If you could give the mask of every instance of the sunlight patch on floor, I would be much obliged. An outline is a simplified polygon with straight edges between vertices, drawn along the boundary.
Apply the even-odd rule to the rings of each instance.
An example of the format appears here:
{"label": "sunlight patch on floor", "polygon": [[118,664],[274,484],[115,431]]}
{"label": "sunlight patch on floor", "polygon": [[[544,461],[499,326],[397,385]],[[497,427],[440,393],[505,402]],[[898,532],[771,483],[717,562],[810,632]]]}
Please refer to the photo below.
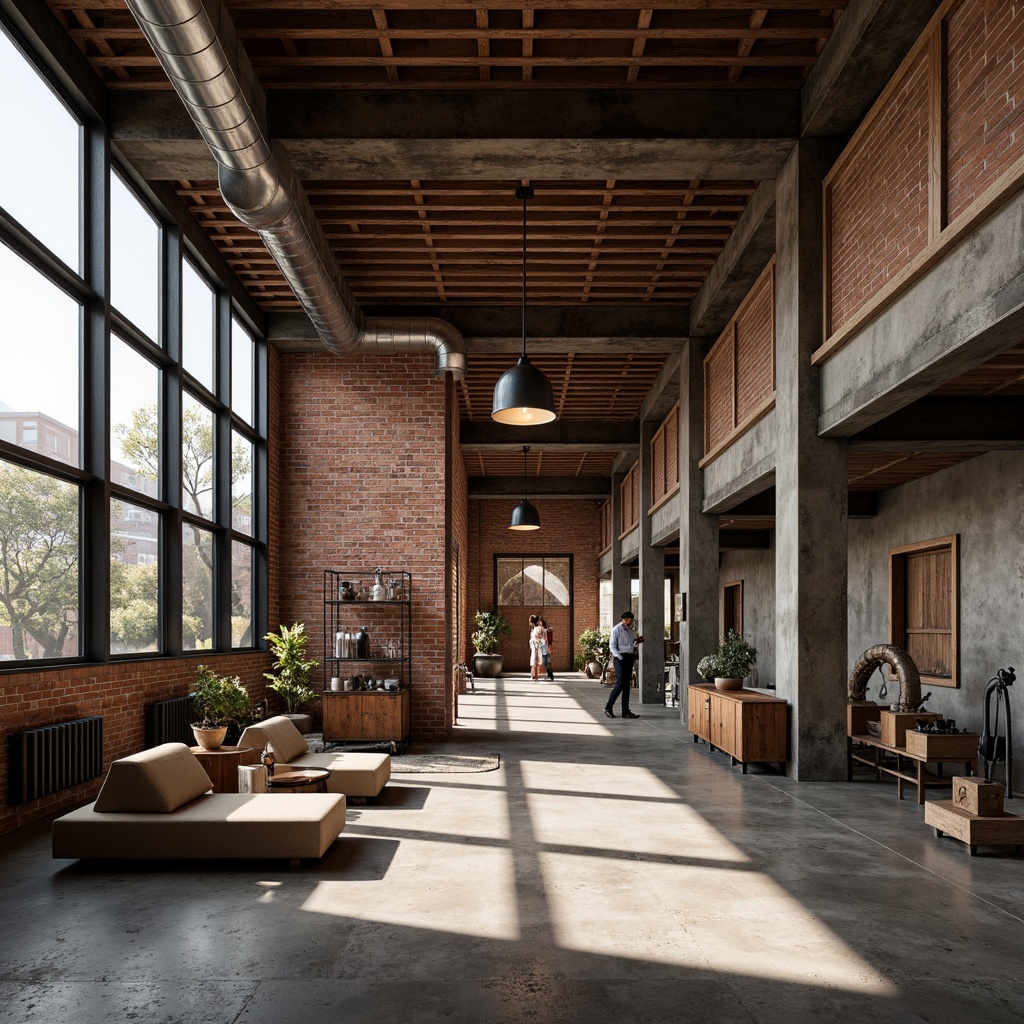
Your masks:
{"label": "sunlight patch on floor", "polygon": [[[340,880],[318,882],[301,907],[311,913],[376,922],[425,931],[511,941],[521,938],[511,849],[467,844],[456,847],[449,843],[403,839],[400,854],[388,870],[399,881],[390,885],[388,880]],[[407,884],[409,878],[417,879],[415,886]]]}

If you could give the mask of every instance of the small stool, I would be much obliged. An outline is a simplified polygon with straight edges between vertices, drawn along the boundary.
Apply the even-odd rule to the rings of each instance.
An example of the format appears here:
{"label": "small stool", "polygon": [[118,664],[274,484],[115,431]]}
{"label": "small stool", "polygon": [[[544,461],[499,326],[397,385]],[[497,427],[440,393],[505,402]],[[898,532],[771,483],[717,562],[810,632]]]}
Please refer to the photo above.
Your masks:
{"label": "small stool", "polygon": [[298,769],[278,772],[268,778],[268,792],[292,792],[327,793],[327,783],[330,773],[324,769]]}

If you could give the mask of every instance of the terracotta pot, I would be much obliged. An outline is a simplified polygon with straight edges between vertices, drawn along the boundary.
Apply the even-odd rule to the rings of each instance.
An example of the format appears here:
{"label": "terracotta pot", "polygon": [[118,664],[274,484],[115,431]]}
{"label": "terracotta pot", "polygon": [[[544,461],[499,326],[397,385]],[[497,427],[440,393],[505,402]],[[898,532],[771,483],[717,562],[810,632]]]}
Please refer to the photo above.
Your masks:
{"label": "terracotta pot", "polygon": [[196,740],[196,744],[206,750],[214,750],[219,749],[224,742],[227,732],[227,726],[212,728],[200,728],[196,726],[191,726]]}
{"label": "terracotta pot", "polygon": [[715,687],[719,690],[737,690],[742,689],[744,679],[740,678],[715,677]]}

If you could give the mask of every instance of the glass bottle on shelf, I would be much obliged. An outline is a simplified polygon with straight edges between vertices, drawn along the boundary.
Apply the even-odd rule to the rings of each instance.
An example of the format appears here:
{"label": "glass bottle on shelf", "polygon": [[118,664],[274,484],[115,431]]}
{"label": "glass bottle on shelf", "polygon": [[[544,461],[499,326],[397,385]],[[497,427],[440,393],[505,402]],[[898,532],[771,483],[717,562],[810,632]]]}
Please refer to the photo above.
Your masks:
{"label": "glass bottle on shelf", "polygon": [[362,659],[369,659],[369,636],[365,626],[360,626],[355,635],[355,657]]}
{"label": "glass bottle on shelf", "polygon": [[382,601],[386,599],[386,592],[382,577],[383,570],[377,567],[374,571],[374,583],[371,590],[371,600],[376,601]]}

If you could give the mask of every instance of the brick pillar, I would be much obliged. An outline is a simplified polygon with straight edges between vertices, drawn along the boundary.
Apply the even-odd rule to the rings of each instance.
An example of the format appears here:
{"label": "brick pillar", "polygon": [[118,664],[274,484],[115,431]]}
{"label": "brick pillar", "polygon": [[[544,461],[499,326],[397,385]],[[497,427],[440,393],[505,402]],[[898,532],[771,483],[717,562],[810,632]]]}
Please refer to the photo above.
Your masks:
{"label": "brick pillar", "polygon": [[834,144],[812,139],[798,144],[777,180],[776,355],[776,667],[777,693],[791,703],[791,775],[802,780],[837,780],[845,778],[845,712],[847,661],[847,466],[845,440],[818,437],[819,372],[809,358],[822,339],[822,179],[836,157]]}

